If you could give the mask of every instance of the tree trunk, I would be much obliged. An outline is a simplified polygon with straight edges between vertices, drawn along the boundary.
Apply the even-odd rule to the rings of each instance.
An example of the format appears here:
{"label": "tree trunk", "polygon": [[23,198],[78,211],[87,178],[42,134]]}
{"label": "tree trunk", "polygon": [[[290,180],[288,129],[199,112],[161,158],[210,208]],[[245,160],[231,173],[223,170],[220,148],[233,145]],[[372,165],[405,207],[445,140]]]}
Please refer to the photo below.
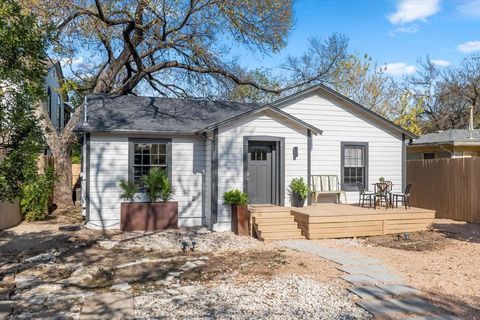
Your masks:
{"label": "tree trunk", "polygon": [[70,154],[72,145],[62,144],[64,145],[59,145],[54,148],[51,147],[54,159],[54,168],[57,179],[55,185],[53,195],[54,202],[57,206],[57,208],[63,208],[68,207],[73,205],[72,198],[72,167]]}
{"label": "tree trunk", "polygon": [[42,124],[42,126],[47,143],[54,157],[54,168],[57,180],[55,184],[53,196],[53,202],[56,204],[57,208],[65,208],[73,205],[72,198],[72,176],[71,153],[72,148],[76,140],[74,129],[76,125],[80,120],[80,116],[83,110],[83,105],[78,106],[66,126],[60,133],[56,131],[49,118],[45,106],[39,103],[36,109],[38,118]]}

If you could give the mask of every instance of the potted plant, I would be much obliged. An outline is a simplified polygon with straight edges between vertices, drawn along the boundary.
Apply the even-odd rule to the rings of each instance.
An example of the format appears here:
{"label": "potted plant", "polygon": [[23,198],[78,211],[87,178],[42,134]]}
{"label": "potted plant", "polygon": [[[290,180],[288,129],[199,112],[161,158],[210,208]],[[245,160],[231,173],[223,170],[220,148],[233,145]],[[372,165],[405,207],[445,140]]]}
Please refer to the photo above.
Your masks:
{"label": "potted plant", "polygon": [[171,183],[164,171],[159,168],[152,168],[146,176],[142,177],[141,183],[148,198],[147,202],[134,201],[140,190],[139,186],[131,182],[122,179],[119,184],[122,191],[120,198],[126,202],[121,202],[121,231],[134,231],[138,230],[149,231],[166,229],[178,227],[178,202],[171,201],[174,192]]}
{"label": "potted plant", "polygon": [[384,183],[385,182],[385,178],[384,177],[380,177],[379,180],[380,183]]}
{"label": "potted plant", "polygon": [[289,186],[289,190],[291,202],[292,207],[303,207],[304,203],[307,198],[309,193],[309,189],[307,185],[304,181],[302,177],[298,178],[293,178]]}
{"label": "potted plant", "polygon": [[246,193],[241,191],[238,189],[233,189],[224,193],[223,197],[225,205],[230,205],[232,210],[232,230],[235,234],[240,235],[249,235],[249,215],[247,206],[248,202],[248,197]]}

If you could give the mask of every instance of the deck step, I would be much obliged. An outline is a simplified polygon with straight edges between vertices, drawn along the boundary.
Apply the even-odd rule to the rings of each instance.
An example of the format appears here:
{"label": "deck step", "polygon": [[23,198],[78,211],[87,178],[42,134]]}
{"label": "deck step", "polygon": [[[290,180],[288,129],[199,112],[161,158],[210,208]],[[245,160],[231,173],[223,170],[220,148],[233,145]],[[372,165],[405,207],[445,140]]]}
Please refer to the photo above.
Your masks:
{"label": "deck step", "polygon": [[295,222],[296,225],[296,223],[293,216],[289,217],[285,217],[269,218],[265,218],[253,217],[253,222],[259,224],[290,224]]}
{"label": "deck step", "polygon": [[287,232],[291,231],[296,232],[296,231],[300,232],[301,231],[296,224],[282,224],[278,225],[257,225],[258,229],[262,232],[270,232],[268,233],[277,232]]}

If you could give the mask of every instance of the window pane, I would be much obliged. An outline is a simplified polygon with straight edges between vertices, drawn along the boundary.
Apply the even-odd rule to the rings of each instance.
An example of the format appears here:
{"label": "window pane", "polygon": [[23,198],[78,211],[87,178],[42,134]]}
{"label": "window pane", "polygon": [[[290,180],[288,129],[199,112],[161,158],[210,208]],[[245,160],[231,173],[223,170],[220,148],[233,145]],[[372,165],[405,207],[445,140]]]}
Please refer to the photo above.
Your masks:
{"label": "window pane", "polygon": [[142,149],[140,144],[134,144],[134,153],[137,154],[141,154],[142,150]]}
{"label": "window pane", "polygon": [[159,154],[165,154],[167,153],[166,148],[166,144],[159,144],[158,146]]}
{"label": "window pane", "polygon": [[255,152],[251,152],[250,154],[251,156],[251,160],[255,160]]}
{"label": "window pane", "polygon": [[151,157],[151,164],[154,165],[158,165],[159,163],[159,155],[157,154],[152,154]]}
{"label": "window pane", "polygon": [[267,160],[267,153],[264,149],[262,152],[262,160]]}
{"label": "window pane", "polygon": [[142,164],[146,165],[150,165],[150,155],[145,155],[145,153],[142,157]]}
{"label": "window pane", "polygon": [[151,149],[151,154],[158,154],[158,146],[160,145],[156,144],[152,144]]}
{"label": "window pane", "polygon": [[167,164],[166,161],[166,155],[160,155],[158,156],[159,162],[157,163],[161,165],[165,165]]}
{"label": "window pane", "polygon": [[142,152],[145,156],[145,154],[149,155],[151,152],[150,153],[151,145],[149,144],[144,144],[143,147],[143,152]]}
{"label": "window pane", "polygon": [[141,164],[142,158],[142,156],[140,155],[134,155],[134,165],[136,165]]}

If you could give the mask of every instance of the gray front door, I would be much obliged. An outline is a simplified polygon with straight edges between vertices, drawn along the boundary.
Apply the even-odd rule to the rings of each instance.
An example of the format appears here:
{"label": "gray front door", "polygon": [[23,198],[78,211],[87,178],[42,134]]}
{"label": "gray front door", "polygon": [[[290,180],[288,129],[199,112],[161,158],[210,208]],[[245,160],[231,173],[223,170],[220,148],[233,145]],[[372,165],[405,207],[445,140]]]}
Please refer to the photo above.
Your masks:
{"label": "gray front door", "polygon": [[249,202],[252,204],[272,204],[273,202],[272,189],[272,181],[273,177],[272,172],[273,167],[272,166],[273,159],[272,152],[272,145],[265,143],[250,142],[248,149],[248,170],[247,174],[248,184],[248,192]]}

